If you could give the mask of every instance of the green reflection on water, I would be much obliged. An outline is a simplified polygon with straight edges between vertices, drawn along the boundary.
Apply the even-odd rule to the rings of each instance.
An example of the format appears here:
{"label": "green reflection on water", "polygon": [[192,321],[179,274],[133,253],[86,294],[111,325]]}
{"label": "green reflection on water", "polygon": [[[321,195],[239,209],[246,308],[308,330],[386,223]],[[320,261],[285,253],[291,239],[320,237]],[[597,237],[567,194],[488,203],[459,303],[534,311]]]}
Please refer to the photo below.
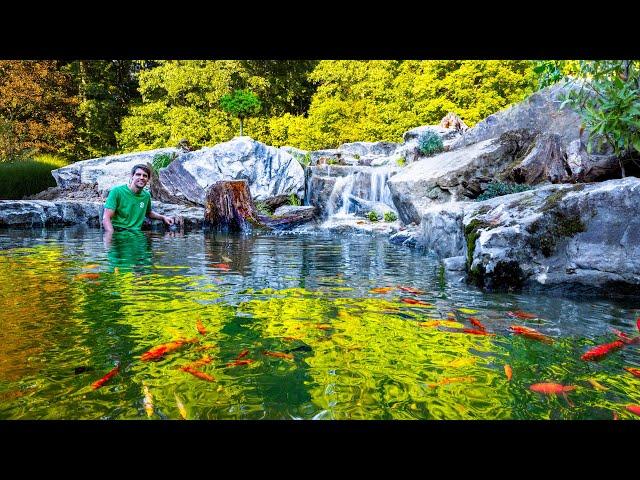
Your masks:
{"label": "green reflection on water", "polygon": [[[0,419],[182,418],[178,402],[182,402],[188,419],[318,418],[323,419],[610,419],[614,410],[622,418],[634,418],[623,406],[640,403],[639,380],[621,369],[626,365],[620,355],[613,355],[598,364],[580,361],[579,356],[595,342],[573,337],[559,338],[551,345],[506,333],[492,310],[474,307],[473,311],[427,294],[418,297],[428,305],[405,304],[406,293],[353,295],[354,287],[339,277],[323,277],[341,286],[320,286],[316,291],[303,288],[245,288],[237,295],[205,274],[192,275],[184,268],[154,268],[149,237],[142,235],[115,235],[105,258],[86,264],[54,244],[0,251],[0,316],[4,347],[0,352]],[[543,381],[577,386],[568,396],[545,396],[528,390],[530,385]],[[154,347],[180,339],[190,340],[158,361],[141,361],[141,355]],[[496,336],[478,336],[461,333],[472,314],[481,318]],[[96,391],[90,386],[118,364],[121,371]],[[211,383],[181,369],[195,362],[198,370],[215,378]],[[505,363],[511,365],[514,377],[509,382],[503,371]],[[595,389],[589,379],[598,381],[606,390]],[[202,335],[197,328],[198,320],[207,331]],[[145,386],[148,392],[145,411]]]}

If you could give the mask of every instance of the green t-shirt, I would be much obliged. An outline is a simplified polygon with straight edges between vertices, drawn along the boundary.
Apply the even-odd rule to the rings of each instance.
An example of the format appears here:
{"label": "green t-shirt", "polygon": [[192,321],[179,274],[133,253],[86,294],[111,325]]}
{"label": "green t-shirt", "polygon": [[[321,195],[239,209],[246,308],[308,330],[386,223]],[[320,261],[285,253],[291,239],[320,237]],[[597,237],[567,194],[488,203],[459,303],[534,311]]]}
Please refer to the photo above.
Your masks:
{"label": "green t-shirt", "polygon": [[134,194],[127,185],[122,185],[112,189],[109,194],[105,203],[105,208],[114,210],[115,214],[112,218],[112,226],[125,229],[140,229],[141,226],[146,216],[151,210],[151,197],[149,191],[143,190],[138,194]]}

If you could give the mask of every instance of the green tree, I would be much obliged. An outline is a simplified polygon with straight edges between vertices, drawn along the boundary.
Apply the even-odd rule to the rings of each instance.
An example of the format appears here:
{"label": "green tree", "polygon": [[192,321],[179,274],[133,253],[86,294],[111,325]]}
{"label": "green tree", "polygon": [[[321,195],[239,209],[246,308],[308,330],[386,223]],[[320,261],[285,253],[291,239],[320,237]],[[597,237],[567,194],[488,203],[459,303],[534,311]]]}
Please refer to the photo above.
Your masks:
{"label": "green tree", "polygon": [[120,130],[123,117],[128,114],[129,106],[140,98],[138,91],[138,73],[146,67],[146,61],[120,60],[80,60],[69,63],[65,69],[72,75],[76,86],[79,102],[76,112],[77,120],[77,138],[76,151],[78,156],[99,156],[114,153],[117,149],[116,132]]}
{"label": "green tree", "polygon": [[240,136],[243,136],[243,120],[248,117],[254,115],[260,111],[261,107],[261,103],[256,94],[252,92],[244,90],[235,90],[231,93],[223,96],[220,100],[220,104],[224,111],[239,118],[240,122]]}

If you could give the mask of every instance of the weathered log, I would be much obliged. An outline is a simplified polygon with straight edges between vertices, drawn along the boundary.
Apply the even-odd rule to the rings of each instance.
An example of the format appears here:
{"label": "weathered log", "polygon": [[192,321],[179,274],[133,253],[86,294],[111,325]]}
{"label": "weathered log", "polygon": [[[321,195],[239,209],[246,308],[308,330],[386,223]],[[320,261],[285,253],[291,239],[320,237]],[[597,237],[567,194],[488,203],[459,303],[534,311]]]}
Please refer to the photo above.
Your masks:
{"label": "weathered log", "polygon": [[312,220],[316,217],[317,209],[314,207],[306,206],[308,207],[280,207],[281,212],[276,211],[274,216],[259,215],[258,217],[261,223],[268,228],[274,230],[287,230]]}
{"label": "weathered log", "polygon": [[263,226],[259,219],[257,210],[251,196],[247,181],[242,180],[238,181],[220,181],[213,184],[206,193],[204,223],[215,230],[230,231],[249,231],[255,226]]}

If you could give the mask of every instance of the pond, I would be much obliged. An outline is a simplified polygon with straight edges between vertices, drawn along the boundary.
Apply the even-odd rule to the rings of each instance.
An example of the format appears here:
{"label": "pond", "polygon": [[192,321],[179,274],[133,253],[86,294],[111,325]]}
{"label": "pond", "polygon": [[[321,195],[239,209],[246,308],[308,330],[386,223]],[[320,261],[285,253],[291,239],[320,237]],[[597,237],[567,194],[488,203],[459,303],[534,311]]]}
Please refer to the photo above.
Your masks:
{"label": "pond", "polygon": [[0,327],[3,343],[0,353],[0,419],[625,419],[639,418],[625,407],[640,404],[640,379],[631,372],[640,366],[640,344],[626,344],[595,362],[580,359],[591,348],[618,340],[615,329],[631,337],[638,335],[635,318],[640,317],[640,301],[516,293],[490,294],[444,278],[436,259],[422,251],[391,245],[386,237],[326,233],[223,235],[198,232],[117,234],[105,245],[100,229],[71,228],[39,230],[0,230]]}

